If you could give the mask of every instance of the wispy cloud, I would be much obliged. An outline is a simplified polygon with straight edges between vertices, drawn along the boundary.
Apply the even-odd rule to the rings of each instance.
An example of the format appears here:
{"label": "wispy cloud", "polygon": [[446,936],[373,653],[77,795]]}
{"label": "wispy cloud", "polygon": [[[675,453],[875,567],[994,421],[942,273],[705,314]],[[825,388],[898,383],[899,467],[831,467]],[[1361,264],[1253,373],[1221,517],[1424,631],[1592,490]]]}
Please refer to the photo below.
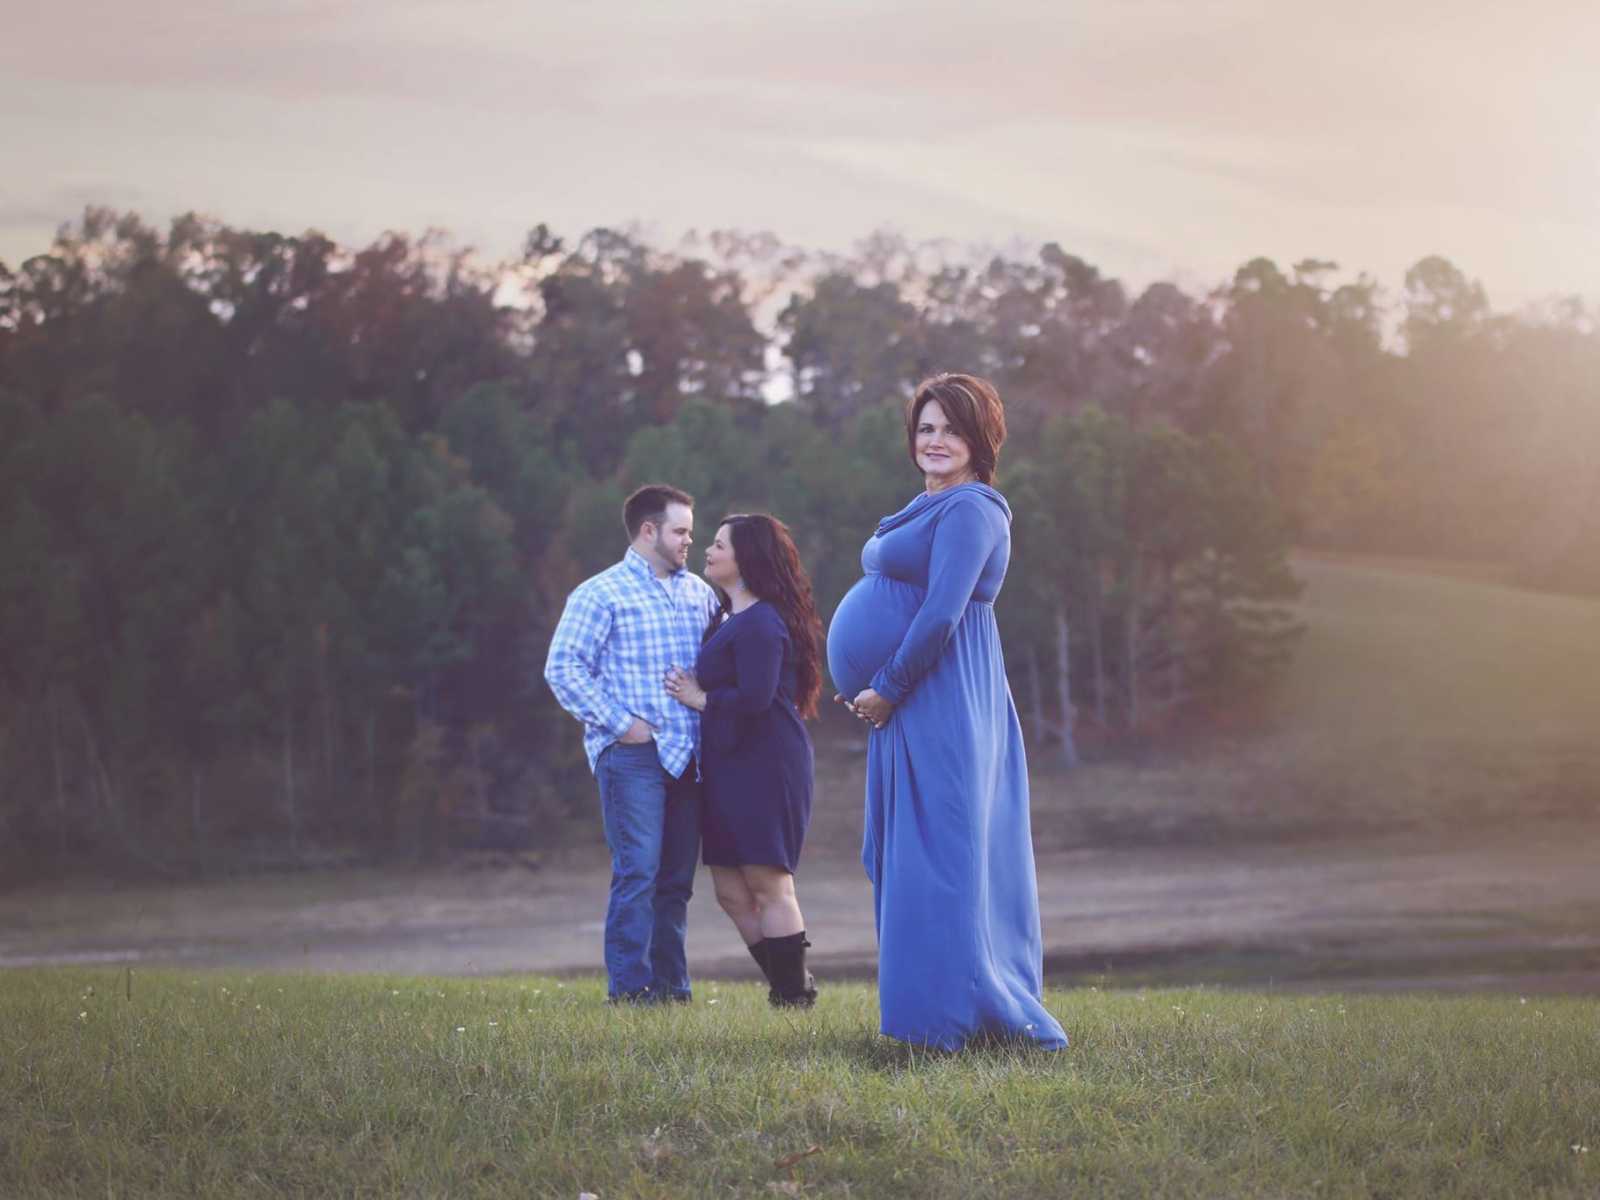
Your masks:
{"label": "wispy cloud", "polygon": [[1600,238],[1600,128],[1587,49],[1600,42],[1600,7],[1587,0],[1544,0],[1532,7],[1354,0],[1331,6],[1290,0],[1120,0],[1115,5],[1003,0],[985,6],[934,0],[820,0],[788,7],[740,0],[534,5],[508,0],[289,0],[182,0],[153,7],[123,4],[33,5],[12,20],[0,49],[0,155],[27,168],[8,190],[16,216],[3,243],[86,177],[119,181],[159,206],[202,206],[228,217],[354,228],[432,221],[508,246],[531,220],[778,227],[787,237],[840,244],[881,223],[966,238],[1066,236],[1105,253],[1110,270],[1204,269],[1289,242],[1384,270],[1401,242],[1421,253],[1442,229],[1489,264],[1564,288],[1583,278],[1591,260],[1545,245],[1565,227]]}
{"label": "wispy cloud", "polygon": [[[16,199],[0,198],[0,231],[37,233],[42,230],[52,231],[82,213],[85,208],[95,205],[134,209],[149,198],[137,188],[110,182],[83,182],[41,190],[33,196]],[[42,242],[33,248],[42,251],[45,247]]]}

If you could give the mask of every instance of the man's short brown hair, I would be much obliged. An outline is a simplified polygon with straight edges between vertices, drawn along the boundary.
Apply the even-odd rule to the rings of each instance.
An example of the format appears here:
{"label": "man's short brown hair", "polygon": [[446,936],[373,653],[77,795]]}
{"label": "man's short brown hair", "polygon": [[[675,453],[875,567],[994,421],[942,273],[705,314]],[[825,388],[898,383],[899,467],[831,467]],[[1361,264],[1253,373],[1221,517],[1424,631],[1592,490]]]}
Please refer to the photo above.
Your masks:
{"label": "man's short brown hair", "polygon": [[630,541],[637,536],[642,525],[647,522],[659,525],[664,521],[666,510],[669,504],[676,503],[692,509],[694,502],[692,496],[678,488],[663,484],[651,484],[640,487],[626,498],[623,508],[623,521]]}
{"label": "man's short brown hair", "polygon": [[955,430],[967,444],[971,455],[971,467],[979,482],[992,484],[1000,449],[1006,437],[1004,410],[996,388],[987,379],[965,374],[944,373],[927,378],[918,385],[905,410],[905,424],[909,455],[916,462],[916,430],[922,410],[930,400],[936,400]]}

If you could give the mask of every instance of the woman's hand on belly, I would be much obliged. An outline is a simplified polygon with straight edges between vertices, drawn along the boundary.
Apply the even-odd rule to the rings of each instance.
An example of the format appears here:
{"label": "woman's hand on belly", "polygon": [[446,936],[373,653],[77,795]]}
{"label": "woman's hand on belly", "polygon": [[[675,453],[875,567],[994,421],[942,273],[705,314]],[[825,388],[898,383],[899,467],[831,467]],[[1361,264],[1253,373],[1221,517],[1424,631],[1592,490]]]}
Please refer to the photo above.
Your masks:
{"label": "woman's hand on belly", "polygon": [[846,700],[841,696],[836,696],[837,700],[843,701],[852,713],[876,728],[882,728],[892,714],[894,705],[870,687],[858,693],[853,700]]}

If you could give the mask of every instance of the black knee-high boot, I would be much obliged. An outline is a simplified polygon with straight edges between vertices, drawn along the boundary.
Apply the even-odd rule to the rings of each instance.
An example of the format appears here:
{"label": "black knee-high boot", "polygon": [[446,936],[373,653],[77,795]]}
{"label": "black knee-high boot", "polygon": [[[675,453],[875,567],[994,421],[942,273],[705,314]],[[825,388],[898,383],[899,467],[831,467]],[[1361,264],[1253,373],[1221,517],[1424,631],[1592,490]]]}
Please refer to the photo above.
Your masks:
{"label": "black knee-high boot", "polygon": [[765,939],[771,979],[776,997],[770,1002],[779,1007],[812,1007],[816,997],[815,979],[806,968],[806,948],[810,945],[803,930],[793,935]]}
{"label": "black knee-high boot", "polygon": [[761,971],[763,976],[769,984],[769,1003],[776,1005],[778,1001],[778,992],[775,986],[769,960],[769,953],[770,941],[764,938],[746,946]]}

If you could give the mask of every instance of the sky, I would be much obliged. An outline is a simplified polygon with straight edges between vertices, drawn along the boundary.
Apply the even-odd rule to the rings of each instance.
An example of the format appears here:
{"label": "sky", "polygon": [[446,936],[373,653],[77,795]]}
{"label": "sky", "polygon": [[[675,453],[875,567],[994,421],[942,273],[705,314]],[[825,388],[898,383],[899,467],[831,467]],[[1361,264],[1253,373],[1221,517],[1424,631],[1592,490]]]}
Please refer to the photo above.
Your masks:
{"label": "sky", "polygon": [[357,244],[388,230],[444,229],[490,258],[514,255],[539,221],[572,238],[595,226],[637,226],[658,245],[707,229],[770,230],[792,245],[843,251],[874,230],[1003,247],[1053,241],[1134,287],[1163,278],[1203,291],[1253,257],[1329,259],[1395,289],[1418,258],[1440,253],[1485,285],[1497,310],[1571,293],[1600,300],[1600,0],[1321,0],[989,0],[985,3],[535,0],[145,0],[0,0],[0,261],[13,265],[47,249],[55,228],[93,204],[135,211],[156,224],[190,209],[237,226],[298,232],[312,227]]}

